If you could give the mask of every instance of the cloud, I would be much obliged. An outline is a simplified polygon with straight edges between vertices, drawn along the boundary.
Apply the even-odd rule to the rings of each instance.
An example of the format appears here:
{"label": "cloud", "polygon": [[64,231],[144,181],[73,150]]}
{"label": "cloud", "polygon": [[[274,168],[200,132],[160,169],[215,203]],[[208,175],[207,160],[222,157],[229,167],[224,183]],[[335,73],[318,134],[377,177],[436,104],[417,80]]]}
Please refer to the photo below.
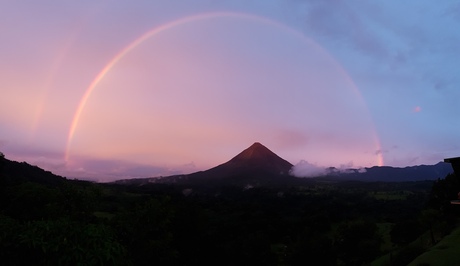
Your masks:
{"label": "cloud", "polygon": [[387,49],[375,32],[379,31],[373,27],[372,15],[364,16],[361,14],[365,12],[375,13],[377,8],[372,6],[360,7],[365,10],[360,11],[353,7],[341,1],[317,1],[309,5],[306,17],[307,26],[312,31],[327,38],[333,38],[349,44],[358,51],[364,54],[373,56],[384,57],[388,54]]}
{"label": "cloud", "polygon": [[318,166],[314,164],[307,162],[309,161],[301,160],[298,164],[294,165],[290,171],[290,174],[297,177],[314,177],[323,176],[327,174],[328,173],[326,168]]}
{"label": "cloud", "polygon": [[72,179],[74,178],[99,182],[109,182],[122,179],[141,178],[155,177],[175,175],[192,173],[197,171],[195,164],[192,162],[180,165],[160,165],[140,163],[125,160],[109,159],[87,158],[88,157],[80,158],[77,157],[68,162],[64,169],[59,169],[58,174]]}
{"label": "cloud", "polygon": [[7,159],[20,162],[26,162],[32,165],[35,165],[48,171],[50,171],[58,174],[60,171],[65,169],[68,163],[64,160],[64,156],[62,152],[55,151],[47,149],[43,149],[32,146],[19,144],[13,145],[9,145],[7,141],[0,141],[0,152],[4,153]]}
{"label": "cloud", "polygon": [[309,136],[307,136],[305,132],[301,130],[281,130],[275,135],[274,140],[275,144],[276,142],[277,148],[291,148],[302,147],[308,144],[309,140]]}
{"label": "cloud", "polygon": [[384,153],[388,153],[390,151],[387,150],[379,149],[374,152],[375,155],[379,155]]}
{"label": "cloud", "polygon": [[0,140],[0,148],[4,149],[2,148],[7,145],[8,141],[1,139]]}
{"label": "cloud", "polygon": [[296,177],[301,177],[305,178],[314,177],[319,177],[329,175],[343,174],[352,173],[363,173],[367,170],[364,168],[353,169],[353,161],[345,164],[341,164],[338,168],[332,167],[324,167],[316,165],[302,159],[298,164],[294,165],[290,171],[290,174]]}
{"label": "cloud", "polygon": [[73,156],[70,160],[66,161],[62,151],[57,151],[24,145],[8,145],[8,142],[0,140],[0,152],[4,153],[7,159],[20,162],[24,161],[32,165],[34,165],[58,175],[71,179],[77,179],[94,181],[99,182],[107,182],[122,179],[165,176],[189,173],[197,171],[196,165],[192,162],[185,164],[169,165],[165,165],[138,163],[126,160],[110,159],[103,159],[91,157],[86,157]]}
{"label": "cloud", "polygon": [[61,175],[71,178],[90,180],[100,182],[109,182],[121,179],[140,178],[167,176],[188,173],[196,171],[196,165],[192,162],[188,164],[171,166],[142,164],[128,161],[90,158],[80,158],[75,160],[68,164],[66,168],[61,171]]}

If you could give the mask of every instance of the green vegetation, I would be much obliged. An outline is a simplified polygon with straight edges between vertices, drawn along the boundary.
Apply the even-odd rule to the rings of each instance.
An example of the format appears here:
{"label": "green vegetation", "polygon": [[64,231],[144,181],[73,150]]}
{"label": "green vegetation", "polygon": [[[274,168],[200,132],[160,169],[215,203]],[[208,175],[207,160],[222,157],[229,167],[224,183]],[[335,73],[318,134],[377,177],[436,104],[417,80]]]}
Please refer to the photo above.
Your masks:
{"label": "green vegetation", "polygon": [[379,200],[404,200],[414,192],[408,191],[375,191],[369,194]]}
{"label": "green vegetation", "polygon": [[434,266],[440,266],[457,265],[460,261],[460,253],[458,252],[458,248],[460,244],[460,228],[458,228],[450,234],[442,239],[441,241],[410,263],[409,266],[427,265]]}
{"label": "green vegetation", "polygon": [[429,198],[424,209],[419,212],[416,220],[412,219],[396,224],[390,233],[392,241],[395,244],[394,249],[387,254],[373,261],[371,265],[375,266],[398,265],[456,265],[460,264],[460,257],[456,252],[456,248],[460,243],[460,233],[458,225],[460,214],[460,208],[456,205],[451,205],[450,200],[455,199],[460,188],[460,182],[454,174],[450,174],[444,179],[438,180],[433,184]]}
{"label": "green vegetation", "polygon": [[13,167],[2,159],[0,206],[0,258],[3,265],[300,265],[317,261],[324,265],[387,265],[406,265],[425,251],[414,263],[428,263],[432,265],[432,259],[441,255],[451,262],[460,260],[453,250],[460,239],[460,230],[455,231],[451,236],[442,239],[455,224],[458,211],[445,204],[450,195],[444,188],[454,191],[445,181],[439,180],[433,185],[430,181],[401,183],[324,181],[320,179],[309,179],[298,185],[259,185],[249,189],[241,186],[216,183],[212,188],[207,184],[152,184],[141,186],[130,186],[110,184],[98,184],[53,177],[49,180],[46,173],[22,163],[13,171],[5,171]]}

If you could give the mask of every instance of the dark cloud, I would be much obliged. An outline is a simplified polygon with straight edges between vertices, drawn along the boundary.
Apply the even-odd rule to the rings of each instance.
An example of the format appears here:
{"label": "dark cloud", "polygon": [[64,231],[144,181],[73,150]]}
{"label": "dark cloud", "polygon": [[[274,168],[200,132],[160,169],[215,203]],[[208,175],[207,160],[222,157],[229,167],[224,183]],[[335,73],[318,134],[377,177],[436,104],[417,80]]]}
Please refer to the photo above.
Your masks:
{"label": "dark cloud", "polygon": [[375,151],[374,154],[377,155],[385,153],[388,153],[388,150],[385,150],[379,149]]}
{"label": "dark cloud", "polygon": [[323,37],[335,39],[341,42],[349,45],[361,53],[372,56],[385,57],[388,53],[383,42],[375,34],[368,21],[363,20],[362,16],[358,16],[354,10],[348,6],[346,2],[342,1],[315,1],[307,9],[306,19],[307,27],[309,30]]}
{"label": "dark cloud", "polygon": [[28,158],[47,158],[56,160],[64,158],[64,151],[59,151],[27,145],[16,144],[14,145],[5,144],[4,147],[0,146],[5,154],[5,155],[10,156],[17,159],[24,158],[24,160]]}
{"label": "dark cloud", "polygon": [[107,160],[92,158],[76,158],[67,169],[64,175],[71,178],[86,179],[101,182],[108,182],[121,179],[140,178],[165,176],[190,173],[196,171],[195,163],[184,164],[186,165],[167,166],[163,166],[143,164],[120,160],[113,160],[107,159]]}
{"label": "dark cloud", "polygon": [[7,143],[7,141],[5,140],[0,139],[0,149],[2,149]]}
{"label": "dark cloud", "polygon": [[309,137],[306,135],[304,131],[298,130],[280,130],[275,136],[275,141],[277,148],[289,148],[302,147],[309,143]]}
{"label": "dark cloud", "polygon": [[447,7],[446,7],[444,15],[448,16],[453,18],[459,22],[460,22],[460,3],[456,3],[451,6]]}

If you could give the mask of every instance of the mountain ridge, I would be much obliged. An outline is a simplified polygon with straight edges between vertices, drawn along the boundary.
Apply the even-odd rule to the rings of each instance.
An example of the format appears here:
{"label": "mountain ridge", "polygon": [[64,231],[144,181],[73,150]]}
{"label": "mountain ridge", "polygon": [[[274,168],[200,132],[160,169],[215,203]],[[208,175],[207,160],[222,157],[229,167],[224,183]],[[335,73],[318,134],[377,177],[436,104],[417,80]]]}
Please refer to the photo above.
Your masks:
{"label": "mountain ridge", "polygon": [[[258,184],[262,185],[279,184],[293,185],[302,183],[302,179],[345,181],[390,182],[400,182],[444,179],[448,174],[453,173],[450,163],[440,162],[434,165],[421,165],[402,167],[376,166],[360,169],[348,169],[344,171],[331,167],[326,169],[328,174],[316,177],[293,177],[289,171],[293,165],[280,157],[260,143],[256,142],[228,161],[210,169],[193,173],[162,177],[151,177],[116,180],[110,183],[133,185],[143,185],[151,183],[207,183],[216,185],[223,184]],[[26,181],[37,182],[45,184],[59,184],[69,179],[24,162],[11,161],[2,157],[2,168],[1,176],[2,182],[11,183],[18,183]]]}
{"label": "mountain ridge", "polygon": [[[370,181],[400,182],[412,181],[435,180],[439,178],[444,178],[448,174],[454,172],[450,164],[441,161],[433,165],[419,165],[402,167],[380,166],[376,166],[365,168],[365,171],[360,171],[357,169],[350,169],[353,171],[338,174],[337,177],[341,179],[347,180]],[[329,176],[334,176],[334,174],[330,174]]]}
{"label": "mountain ridge", "polygon": [[144,185],[150,183],[210,183],[219,183],[236,184],[240,185],[245,183],[258,184],[281,184],[286,183],[297,184],[305,179],[344,181],[385,182],[401,182],[414,181],[435,180],[439,178],[443,178],[448,174],[453,172],[449,163],[440,162],[434,165],[422,165],[402,167],[376,166],[360,169],[348,169],[344,171],[331,167],[327,169],[327,174],[316,177],[295,177],[290,174],[293,165],[277,155],[259,142],[256,142],[244,150],[228,161],[207,170],[187,174],[162,177],[156,177],[119,180],[114,182],[121,184],[129,184]]}

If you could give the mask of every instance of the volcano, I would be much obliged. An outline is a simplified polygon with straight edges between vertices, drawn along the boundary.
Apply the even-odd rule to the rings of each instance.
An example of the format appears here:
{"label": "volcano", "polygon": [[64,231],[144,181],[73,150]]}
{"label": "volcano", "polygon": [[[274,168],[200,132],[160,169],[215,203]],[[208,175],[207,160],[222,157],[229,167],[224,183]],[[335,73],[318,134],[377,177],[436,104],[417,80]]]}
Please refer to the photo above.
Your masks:
{"label": "volcano", "polygon": [[[195,187],[206,187],[211,189],[216,187],[229,186],[277,186],[289,186],[304,185],[312,180],[312,178],[298,178],[289,174],[293,165],[276,154],[260,143],[256,142],[228,161],[208,170],[192,173],[161,177],[141,178],[118,180],[113,183],[141,186],[154,183],[173,184]],[[345,173],[333,168],[329,168],[331,171],[328,176],[318,177],[329,181],[339,181],[356,180],[360,181],[399,182],[413,181],[434,180],[441,178],[452,172],[449,164],[443,163],[439,163],[435,165],[425,165],[401,168],[397,168],[385,166],[381,167],[377,166],[366,168],[364,172],[359,169],[348,169]]]}
{"label": "volcano", "polygon": [[205,171],[194,173],[189,175],[190,178],[224,178],[233,177],[248,178],[265,177],[284,176],[288,176],[289,172],[293,165],[280,157],[259,142],[256,142],[227,162]]}

